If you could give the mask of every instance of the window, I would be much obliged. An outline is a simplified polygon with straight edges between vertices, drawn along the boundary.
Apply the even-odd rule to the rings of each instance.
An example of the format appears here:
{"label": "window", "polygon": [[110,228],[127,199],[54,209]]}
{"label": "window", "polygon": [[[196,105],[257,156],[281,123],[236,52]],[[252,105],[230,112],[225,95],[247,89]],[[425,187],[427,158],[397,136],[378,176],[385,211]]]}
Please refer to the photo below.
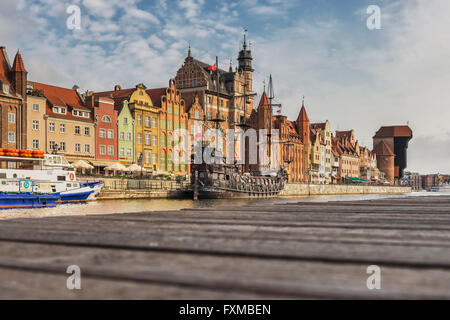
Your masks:
{"label": "window", "polygon": [[151,117],[147,116],[145,118],[145,127],[149,128],[150,126],[150,118]]}
{"label": "window", "polygon": [[51,122],[49,124],[49,131],[51,132],[55,132],[55,123]]}
{"label": "window", "polygon": [[152,164],[155,165],[157,164],[157,154],[155,153],[153,154],[152,155]]}
{"label": "window", "polygon": [[165,157],[165,153],[161,153],[160,160],[160,168],[161,170],[165,170],[166,166],[165,159],[166,161]]}
{"label": "window", "polygon": [[90,153],[90,144],[85,144],[85,153]]}
{"label": "window", "polygon": [[106,134],[105,129],[101,128],[100,130],[99,128],[99,137],[101,138],[105,138],[106,136]]}
{"label": "window", "polygon": [[112,146],[108,146],[108,155],[114,155],[114,147]]}
{"label": "window", "polygon": [[32,106],[32,110],[35,111],[39,111],[39,104],[33,104]]}
{"label": "window", "polygon": [[54,149],[55,151],[56,146],[56,142],[54,141],[50,141],[49,145],[49,149],[53,151]]}
{"label": "window", "polygon": [[132,136],[130,132],[128,132],[127,135],[127,141],[131,141],[132,140]]}
{"label": "window", "polygon": [[75,152],[79,152],[77,153],[81,152],[81,144],[77,143],[75,143]]}
{"label": "window", "polygon": [[126,117],[124,117],[123,122],[124,125],[128,125],[128,118]]}
{"label": "window", "polygon": [[125,151],[123,147],[121,147],[119,152],[120,154],[120,156],[124,156]]}
{"label": "window", "polygon": [[11,123],[15,123],[16,121],[16,114],[14,113],[8,113],[8,122]]}
{"label": "window", "polygon": [[105,155],[106,153],[106,146],[104,145],[100,145],[100,153],[101,155]]}
{"label": "window", "polygon": [[131,156],[132,154],[132,150],[133,149],[129,148],[127,150],[127,156]]}
{"label": "window", "polygon": [[66,151],[66,143],[64,142],[60,142],[60,151]]}
{"label": "window", "polygon": [[151,135],[148,133],[146,133],[145,136],[145,145],[146,145],[150,146],[151,142]]}
{"label": "window", "polygon": [[165,146],[166,144],[166,142],[165,135],[161,135],[160,140],[160,144],[161,146]]}
{"label": "window", "polygon": [[193,87],[196,87],[197,85],[197,79],[194,79],[193,82]]}
{"label": "window", "polygon": [[66,128],[65,124],[60,124],[60,133],[65,133],[66,132]]}
{"label": "window", "polygon": [[154,117],[152,117],[152,128],[157,128],[157,119]]}
{"label": "window", "polygon": [[194,115],[195,119],[199,119],[200,117],[199,111],[195,111]]}
{"label": "window", "polygon": [[120,140],[124,140],[124,132],[120,132]]}
{"label": "window", "polygon": [[89,127],[85,127],[85,131],[84,129],[85,133],[85,136],[90,136],[90,128]]}
{"label": "window", "polygon": [[106,115],[105,114],[102,118],[102,122],[109,123],[113,122],[112,121],[110,117]]}
{"label": "window", "polygon": [[176,131],[179,127],[179,124],[180,123],[176,122],[174,124],[174,128]]}
{"label": "window", "polygon": [[114,133],[112,129],[108,129],[108,139],[114,139]]}
{"label": "window", "polygon": [[146,164],[150,164],[151,158],[151,151],[146,150],[145,153],[145,162]]}
{"label": "window", "polygon": [[168,165],[167,170],[171,170],[173,169],[172,154],[173,153],[168,153]]}
{"label": "window", "polygon": [[16,141],[16,133],[12,131],[9,131],[8,134],[8,142],[11,143],[15,143]]}
{"label": "window", "polygon": [[168,108],[168,114],[172,114],[172,108],[170,105]]}
{"label": "window", "polygon": [[142,135],[143,134],[139,133],[137,135],[137,144],[142,144]]}
{"label": "window", "polygon": [[186,82],[184,79],[182,83],[182,88],[186,88]]}
{"label": "window", "polygon": [[37,139],[33,139],[32,144],[32,148],[35,149],[39,149],[39,140]]}
{"label": "window", "polygon": [[142,119],[141,115],[137,115],[137,125],[141,126],[142,124]]}
{"label": "window", "polygon": [[81,133],[81,127],[79,126],[75,126],[75,135],[80,135]]}
{"label": "window", "polygon": [[66,114],[66,108],[62,107],[53,107],[52,111],[55,113],[62,114]]}
{"label": "window", "polygon": [[152,136],[152,146],[156,146],[157,144],[157,137],[156,136]]}
{"label": "window", "polygon": [[32,129],[35,130],[39,130],[39,120],[33,120],[32,123]]}
{"label": "window", "polygon": [[211,104],[211,97],[208,97],[208,104]]}
{"label": "window", "polygon": [[173,125],[172,121],[168,121],[167,125],[167,129],[169,130],[173,130]]}
{"label": "window", "polygon": [[165,119],[161,119],[161,129],[166,129],[166,124]]}

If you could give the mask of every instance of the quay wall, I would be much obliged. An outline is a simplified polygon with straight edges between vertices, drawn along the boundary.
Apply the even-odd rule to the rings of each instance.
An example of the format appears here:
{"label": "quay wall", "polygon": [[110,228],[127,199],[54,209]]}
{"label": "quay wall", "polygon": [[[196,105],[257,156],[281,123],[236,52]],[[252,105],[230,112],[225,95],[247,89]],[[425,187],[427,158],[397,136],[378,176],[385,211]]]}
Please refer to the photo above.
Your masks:
{"label": "quay wall", "polygon": [[281,192],[280,196],[290,196],[325,195],[334,195],[357,194],[400,194],[413,192],[412,191],[411,187],[399,186],[377,186],[355,185],[341,185],[307,184],[295,183],[291,183],[286,185],[285,189]]}
{"label": "quay wall", "polygon": [[[183,182],[152,180],[114,179],[113,178],[87,179],[80,178],[81,181],[86,181],[103,180],[105,185],[98,199],[103,200],[134,199],[161,198],[185,198],[193,196],[187,190],[190,182]],[[280,196],[297,196],[320,195],[341,195],[374,194],[400,194],[413,192],[411,187],[399,186],[376,186],[354,185],[330,185],[316,184],[292,183],[286,185],[285,189],[280,193]]]}

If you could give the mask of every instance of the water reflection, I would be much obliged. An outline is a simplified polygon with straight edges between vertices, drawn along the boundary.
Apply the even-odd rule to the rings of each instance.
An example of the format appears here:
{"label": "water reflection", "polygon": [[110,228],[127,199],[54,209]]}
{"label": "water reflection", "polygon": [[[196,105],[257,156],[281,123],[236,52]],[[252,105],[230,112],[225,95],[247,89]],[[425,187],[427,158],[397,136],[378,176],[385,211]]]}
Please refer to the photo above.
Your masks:
{"label": "water reflection", "polygon": [[124,200],[112,200],[92,202],[85,204],[72,204],[62,205],[52,208],[24,209],[0,210],[0,219],[27,218],[47,217],[56,216],[69,216],[99,214],[127,213],[156,211],[177,210],[185,208],[216,208],[222,206],[263,205],[278,203],[285,203],[303,201],[319,202],[336,201],[361,200],[365,200],[385,198],[400,198],[412,196],[428,196],[439,195],[438,193],[416,192],[415,193],[398,195],[362,195],[328,196],[299,197],[291,198],[261,199],[211,200],[203,200],[197,201],[182,199],[183,200],[169,199],[146,199]]}

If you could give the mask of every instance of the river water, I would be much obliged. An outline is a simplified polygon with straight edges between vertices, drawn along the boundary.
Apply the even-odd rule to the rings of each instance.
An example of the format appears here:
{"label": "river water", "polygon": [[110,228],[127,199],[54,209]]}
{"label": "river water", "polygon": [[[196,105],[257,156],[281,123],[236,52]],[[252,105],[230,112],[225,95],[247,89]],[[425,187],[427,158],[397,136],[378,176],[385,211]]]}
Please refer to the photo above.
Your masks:
{"label": "river water", "polygon": [[396,195],[357,195],[335,196],[319,196],[307,197],[264,199],[208,200],[202,200],[196,201],[184,199],[180,200],[172,199],[147,199],[125,200],[108,200],[91,202],[84,204],[68,204],[50,208],[24,209],[0,210],[0,219],[30,218],[60,216],[76,216],[81,215],[125,213],[176,210],[187,208],[213,208],[222,206],[262,205],[266,204],[283,203],[303,201],[323,202],[330,201],[363,200],[387,198],[401,198],[413,196],[429,196],[438,195],[437,193],[423,192],[413,192],[415,193]]}

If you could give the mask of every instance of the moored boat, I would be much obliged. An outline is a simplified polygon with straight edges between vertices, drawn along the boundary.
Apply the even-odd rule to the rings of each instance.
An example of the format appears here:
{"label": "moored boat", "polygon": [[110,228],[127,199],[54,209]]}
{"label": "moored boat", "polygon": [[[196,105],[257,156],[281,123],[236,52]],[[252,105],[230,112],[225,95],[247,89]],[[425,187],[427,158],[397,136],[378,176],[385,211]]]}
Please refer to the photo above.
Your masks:
{"label": "moored boat", "polygon": [[[103,182],[92,182],[87,184],[81,183],[77,180],[76,173],[70,166],[66,159],[61,155],[45,154],[41,151],[32,151],[3,149],[0,156],[0,162],[15,163],[14,168],[0,169],[0,201],[4,200],[3,205],[0,205],[0,209],[21,207],[20,208],[26,207],[53,206],[59,203],[76,202],[81,202],[95,200],[103,187]],[[41,200],[48,196],[48,201]]]}

